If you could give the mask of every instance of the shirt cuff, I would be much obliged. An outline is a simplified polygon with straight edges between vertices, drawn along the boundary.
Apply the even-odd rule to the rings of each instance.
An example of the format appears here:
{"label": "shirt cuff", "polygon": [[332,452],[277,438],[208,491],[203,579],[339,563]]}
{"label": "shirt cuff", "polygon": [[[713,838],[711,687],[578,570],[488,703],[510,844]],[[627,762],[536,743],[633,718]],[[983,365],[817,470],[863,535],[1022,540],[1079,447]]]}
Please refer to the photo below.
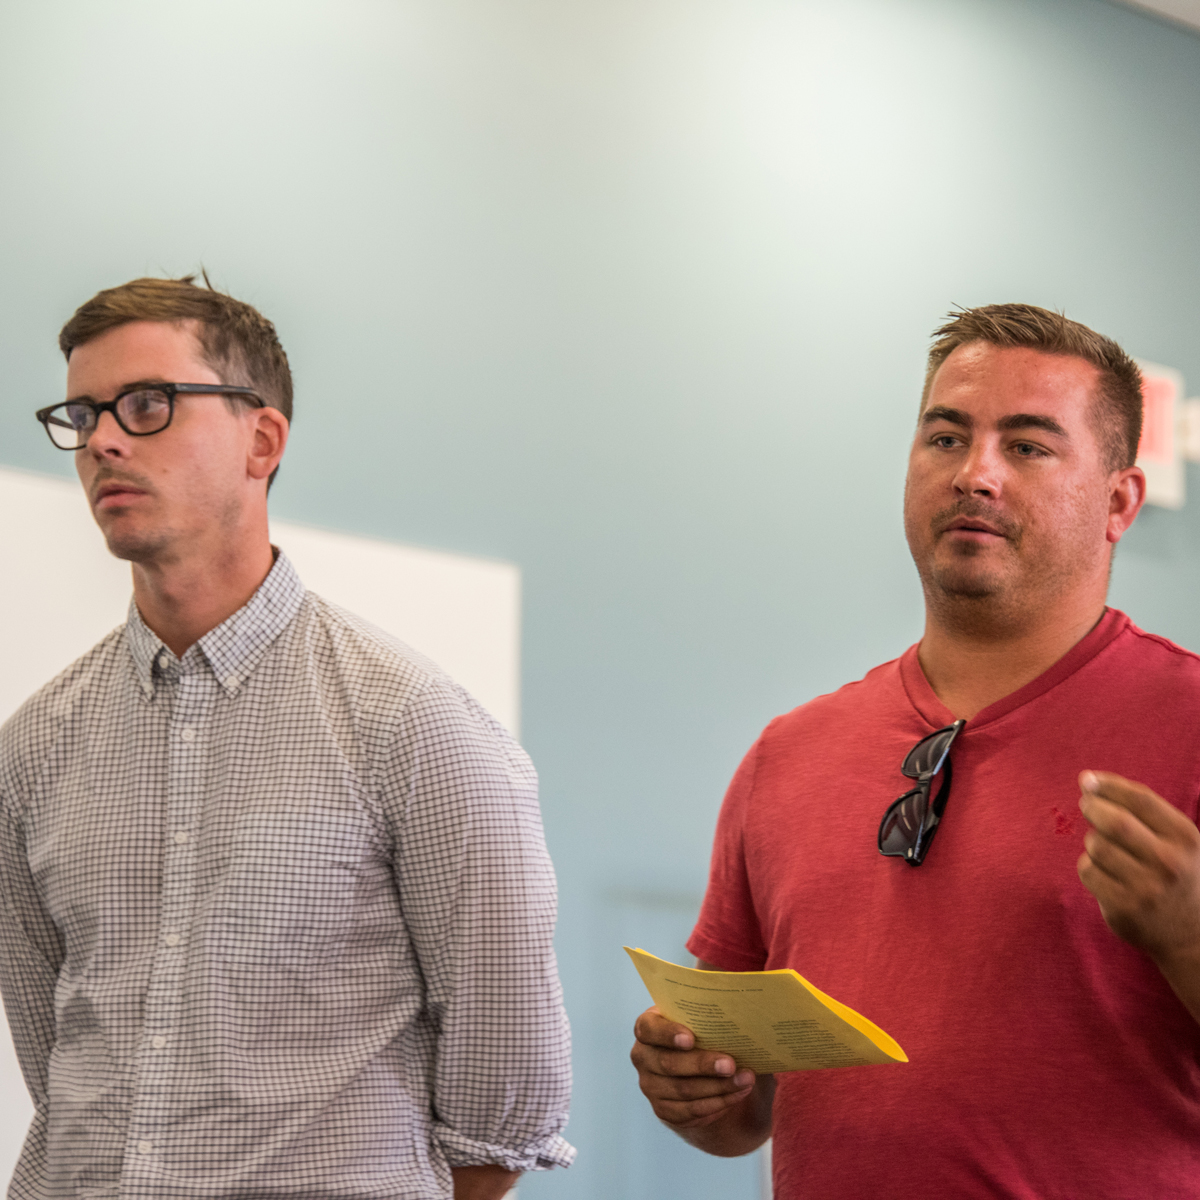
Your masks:
{"label": "shirt cuff", "polygon": [[451,1168],[467,1166],[498,1165],[515,1172],[528,1172],[570,1166],[576,1155],[576,1149],[557,1134],[552,1134],[520,1148],[504,1147],[469,1138],[445,1124],[434,1123],[433,1132]]}

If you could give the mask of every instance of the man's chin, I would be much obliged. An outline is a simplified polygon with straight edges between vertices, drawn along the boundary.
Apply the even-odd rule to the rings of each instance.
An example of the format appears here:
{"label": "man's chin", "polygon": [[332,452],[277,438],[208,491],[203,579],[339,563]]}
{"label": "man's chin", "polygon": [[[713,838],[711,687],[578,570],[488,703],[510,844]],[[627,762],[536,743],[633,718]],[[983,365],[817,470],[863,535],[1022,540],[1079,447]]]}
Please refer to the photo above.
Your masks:
{"label": "man's chin", "polygon": [[160,537],[156,537],[135,531],[113,529],[104,532],[109,551],[115,558],[134,563],[142,563],[150,561],[161,555],[164,548],[164,540]]}
{"label": "man's chin", "polygon": [[1004,589],[1004,581],[994,572],[987,572],[976,570],[965,570],[960,567],[938,570],[934,572],[932,581],[940,593],[947,598],[967,600],[985,600],[999,595]]}

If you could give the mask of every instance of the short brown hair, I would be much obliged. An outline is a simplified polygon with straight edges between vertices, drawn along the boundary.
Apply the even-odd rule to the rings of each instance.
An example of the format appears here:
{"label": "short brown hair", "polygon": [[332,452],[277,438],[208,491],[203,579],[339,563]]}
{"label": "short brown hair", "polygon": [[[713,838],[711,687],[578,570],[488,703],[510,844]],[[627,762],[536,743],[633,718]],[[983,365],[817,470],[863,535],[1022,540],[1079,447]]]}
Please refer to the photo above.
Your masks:
{"label": "short brown hair", "polygon": [[59,346],[68,361],[74,349],[119,326],[138,321],[174,323],[197,321],[197,336],[203,359],[226,384],[253,387],[267,404],[292,419],[293,386],[289,364],[272,323],[251,306],[213,288],[205,273],[203,286],[197,285],[194,274],[177,279],[141,278],[101,291],[78,308],[59,334]]}
{"label": "short brown hair", "polygon": [[949,321],[934,332],[935,340],[930,351],[922,398],[923,410],[937,371],[956,348],[978,340],[1000,347],[1025,347],[1049,354],[1079,357],[1092,364],[1102,373],[1094,410],[1098,438],[1110,471],[1134,466],[1141,435],[1143,415],[1142,376],[1135,362],[1116,342],[1060,314],[1031,305],[1012,303],[985,306],[949,313]]}

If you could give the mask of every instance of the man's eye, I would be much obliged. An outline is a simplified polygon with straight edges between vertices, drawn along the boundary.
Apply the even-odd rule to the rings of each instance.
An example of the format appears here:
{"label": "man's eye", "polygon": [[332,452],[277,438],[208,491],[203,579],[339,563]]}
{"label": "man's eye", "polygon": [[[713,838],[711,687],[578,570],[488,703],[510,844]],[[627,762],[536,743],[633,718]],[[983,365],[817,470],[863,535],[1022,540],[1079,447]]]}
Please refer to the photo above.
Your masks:
{"label": "man's eye", "polygon": [[941,448],[953,448],[958,442],[958,438],[953,435],[946,434],[936,436],[933,440],[933,444]]}
{"label": "man's eye", "polygon": [[168,399],[163,393],[150,390],[146,390],[126,394],[122,397],[121,406],[130,416],[143,416],[161,411],[168,403]]}
{"label": "man's eye", "polygon": [[1021,442],[1014,444],[1014,449],[1019,456],[1032,457],[1040,453],[1040,449],[1032,443]]}

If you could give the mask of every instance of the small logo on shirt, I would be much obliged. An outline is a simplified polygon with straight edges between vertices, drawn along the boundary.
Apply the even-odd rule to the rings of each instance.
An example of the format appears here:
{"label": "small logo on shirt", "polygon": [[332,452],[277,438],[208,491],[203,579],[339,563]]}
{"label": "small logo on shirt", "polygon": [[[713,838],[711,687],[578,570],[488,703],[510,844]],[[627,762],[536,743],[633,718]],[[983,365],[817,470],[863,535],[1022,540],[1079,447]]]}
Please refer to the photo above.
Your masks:
{"label": "small logo on shirt", "polygon": [[1080,812],[1074,812],[1069,815],[1062,813],[1057,807],[1053,809],[1055,823],[1055,833],[1060,836],[1072,836],[1079,832],[1079,825],[1082,819]]}

